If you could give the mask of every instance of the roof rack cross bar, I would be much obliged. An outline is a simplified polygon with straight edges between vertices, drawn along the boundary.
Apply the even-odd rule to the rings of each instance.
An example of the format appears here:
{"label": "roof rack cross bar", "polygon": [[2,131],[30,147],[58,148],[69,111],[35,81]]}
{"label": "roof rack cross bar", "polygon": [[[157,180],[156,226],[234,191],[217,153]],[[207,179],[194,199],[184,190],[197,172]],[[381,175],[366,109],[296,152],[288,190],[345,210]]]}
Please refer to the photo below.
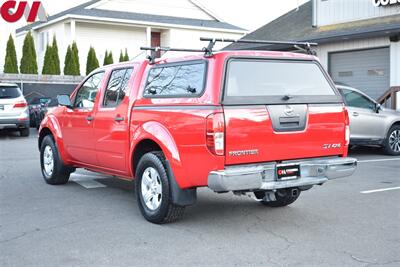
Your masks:
{"label": "roof rack cross bar", "polygon": [[303,42],[289,41],[279,41],[259,40],[239,39],[233,39],[217,38],[213,38],[201,37],[200,40],[203,41],[210,41],[214,40],[216,42],[221,42],[240,43],[244,43],[263,44],[275,44],[290,45],[309,46],[318,46],[318,43]]}

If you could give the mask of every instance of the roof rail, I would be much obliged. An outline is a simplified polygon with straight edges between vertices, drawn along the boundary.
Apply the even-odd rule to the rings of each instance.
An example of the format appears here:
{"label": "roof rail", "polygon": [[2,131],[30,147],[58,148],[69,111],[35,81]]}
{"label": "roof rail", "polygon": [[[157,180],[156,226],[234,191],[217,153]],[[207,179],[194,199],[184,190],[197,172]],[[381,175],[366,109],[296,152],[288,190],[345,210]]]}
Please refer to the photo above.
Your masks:
{"label": "roof rail", "polygon": [[160,47],[140,47],[141,50],[151,51],[151,55],[148,55],[147,58],[150,64],[154,64],[156,57],[156,52],[160,51],[164,51],[189,52],[204,52],[204,57],[209,57],[213,55],[213,48],[217,42],[242,43],[256,44],[273,45],[288,45],[293,46],[297,49],[305,52],[312,55],[316,55],[315,51],[310,48],[313,46],[317,46],[317,43],[304,42],[284,41],[277,41],[257,40],[239,39],[235,39],[213,38],[201,37],[199,41],[207,41],[209,42],[208,46],[201,49],[188,49],[182,48]]}
{"label": "roof rail", "polygon": [[151,51],[151,55],[148,55],[147,58],[148,59],[150,64],[154,64],[156,56],[155,57],[156,52],[161,51],[167,51],[186,52],[204,52],[206,57],[207,55],[207,53],[206,48],[200,49],[188,49],[180,48],[162,47],[140,47],[141,50],[144,50]]}
{"label": "roof rail", "polygon": [[253,44],[274,45],[288,45],[292,46],[309,54],[316,55],[315,51],[314,51],[310,48],[313,46],[318,46],[318,43],[307,42],[287,41],[279,41],[259,40],[239,39],[235,39],[215,38],[201,37],[200,40],[203,41],[208,41],[209,43],[208,49],[212,50],[212,49],[216,42],[242,43]]}

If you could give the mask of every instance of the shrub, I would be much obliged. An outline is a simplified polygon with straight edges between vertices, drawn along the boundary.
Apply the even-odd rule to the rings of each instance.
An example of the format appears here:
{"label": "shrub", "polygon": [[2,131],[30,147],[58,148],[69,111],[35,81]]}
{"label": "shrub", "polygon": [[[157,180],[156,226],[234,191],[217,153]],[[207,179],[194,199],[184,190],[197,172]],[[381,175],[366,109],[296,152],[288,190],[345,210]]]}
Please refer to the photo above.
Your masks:
{"label": "shrub", "polygon": [[99,63],[97,57],[96,58],[96,53],[93,47],[90,47],[87,58],[86,71],[86,73],[87,75],[94,70],[99,67]]}
{"label": "shrub", "polygon": [[20,72],[26,74],[36,74],[38,73],[38,69],[36,55],[35,46],[33,38],[31,32],[28,32],[25,38],[23,46],[23,52],[20,65]]}
{"label": "shrub", "polygon": [[75,64],[75,69],[77,74],[75,75],[80,75],[80,65],[79,56],[79,52],[76,42],[74,41],[71,48],[73,53],[72,52],[72,56],[75,58],[73,60]]}
{"label": "shrub", "polygon": [[59,57],[58,48],[56,37],[54,34],[53,38],[52,47],[52,59],[54,66],[54,75],[60,75],[61,72],[60,67],[60,61]]}
{"label": "shrub", "polygon": [[7,43],[6,54],[5,58],[4,73],[19,73],[18,68],[17,58],[16,53],[14,42],[12,37],[10,33],[9,39]]}
{"label": "shrub", "polygon": [[104,66],[108,65],[113,64],[113,58],[112,51],[109,52],[109,54],[107,50],[106,50],[104,58],[103,66]]}

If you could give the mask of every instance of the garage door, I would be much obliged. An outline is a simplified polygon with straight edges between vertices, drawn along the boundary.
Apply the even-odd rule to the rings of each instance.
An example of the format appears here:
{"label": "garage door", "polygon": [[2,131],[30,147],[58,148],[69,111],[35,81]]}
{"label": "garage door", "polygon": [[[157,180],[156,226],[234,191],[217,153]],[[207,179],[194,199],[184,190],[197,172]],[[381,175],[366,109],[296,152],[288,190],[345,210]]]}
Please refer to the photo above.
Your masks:
{"label": "garage door", "polygon": [[329,57],[330,68],[329,68],[331,76],[335,82],[341,82],[361,90],[371,97],[375,99],[379,98],[385,92],[390,88],[390,52],[389,48],[380,48],[379,49],[375,49],[335,53],[331,53]]}

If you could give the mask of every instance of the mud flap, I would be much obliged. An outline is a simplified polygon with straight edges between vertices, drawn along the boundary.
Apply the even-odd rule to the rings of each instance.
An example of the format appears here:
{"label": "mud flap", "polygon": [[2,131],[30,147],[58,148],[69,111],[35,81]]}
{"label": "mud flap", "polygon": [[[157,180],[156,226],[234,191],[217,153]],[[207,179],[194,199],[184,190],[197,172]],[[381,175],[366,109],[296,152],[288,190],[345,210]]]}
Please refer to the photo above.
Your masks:
{"label": "mud flap", "polygon": [[173,174],[170,164],[168,160],[165,160],[170,184],[170,187],[172,199],[173,204],[180,206],[188,206],[193,205],[196,203],[197,199],[197,190],[195,189],[181,189],[177,183]]}

